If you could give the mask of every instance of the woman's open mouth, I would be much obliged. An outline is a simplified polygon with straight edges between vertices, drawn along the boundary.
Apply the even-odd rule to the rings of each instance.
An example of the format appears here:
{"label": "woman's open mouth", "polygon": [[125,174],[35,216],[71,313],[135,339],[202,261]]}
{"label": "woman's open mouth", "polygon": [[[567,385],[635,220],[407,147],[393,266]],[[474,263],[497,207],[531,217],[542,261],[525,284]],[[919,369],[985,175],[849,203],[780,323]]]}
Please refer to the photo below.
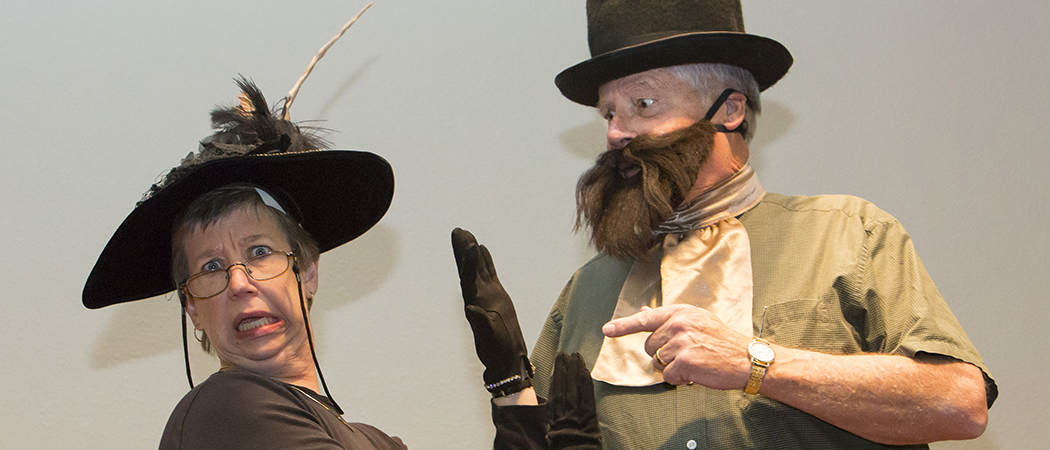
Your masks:
{"label": "woman's open mouth", "polygon": [[245,332],[263,326],[278,322],[277,318],[270,316],[264,316],[262,317],[252,317],[244,319],[237,325],[237,330],[240,332]]}

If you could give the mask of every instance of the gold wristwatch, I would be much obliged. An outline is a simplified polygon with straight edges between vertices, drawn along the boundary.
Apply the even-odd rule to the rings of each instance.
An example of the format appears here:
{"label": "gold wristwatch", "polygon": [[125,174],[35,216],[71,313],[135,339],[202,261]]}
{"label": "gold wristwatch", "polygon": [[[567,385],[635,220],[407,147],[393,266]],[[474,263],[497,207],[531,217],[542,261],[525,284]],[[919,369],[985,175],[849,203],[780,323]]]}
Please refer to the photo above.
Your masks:
{"label": "gold wristwatch", "polygon": [[761,386],[765,374],[769,366],[774,360],[775,354],[768,341],[757,336],[748,346],[748,352],[752,365],[752,371],[744,392],[753,395],[757,394]]}

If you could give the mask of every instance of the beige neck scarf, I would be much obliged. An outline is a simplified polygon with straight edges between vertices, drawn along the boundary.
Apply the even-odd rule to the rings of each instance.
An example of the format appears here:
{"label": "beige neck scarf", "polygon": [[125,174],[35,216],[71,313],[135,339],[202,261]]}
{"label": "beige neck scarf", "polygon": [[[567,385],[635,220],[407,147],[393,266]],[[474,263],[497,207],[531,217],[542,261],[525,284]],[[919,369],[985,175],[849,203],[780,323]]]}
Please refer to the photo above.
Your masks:
{"label": "beige neck scarf", "polygon": [[[752,304],[753,283],[749,239],[743,225],[735,218],[758,204],[766,194],[749,164],[740,171],[676,211],[668,221],[658,226],[655,232],[664,235],[663,243],[652,248],[650,262],[635,261],[620,293],[613,318],[625,317],[639,312],[643,306],[654,308],[662,305],[689,304],[709,310],[733,330],[749,335],[753,335]],[[637,333],[619,338],[605,338],[592,372],[593,379],[621,386],[647,386],[663,382],[661,372],[655,370],[651,357],[644,350],[644,343],[650,333]]]}

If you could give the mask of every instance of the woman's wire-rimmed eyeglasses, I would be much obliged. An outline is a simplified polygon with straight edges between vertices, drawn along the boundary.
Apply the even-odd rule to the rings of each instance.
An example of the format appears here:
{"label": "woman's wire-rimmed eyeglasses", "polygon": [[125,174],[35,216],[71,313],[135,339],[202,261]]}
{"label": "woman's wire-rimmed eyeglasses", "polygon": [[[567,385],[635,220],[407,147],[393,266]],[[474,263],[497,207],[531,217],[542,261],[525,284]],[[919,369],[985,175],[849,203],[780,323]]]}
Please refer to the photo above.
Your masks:
{"label": "woman's wire-rimmed eyeglasses", "polygon": [[229,286],[230,270],[236,266],[243,267],[247,276],[256,281],[266,281],[277,277],[283,274],[291,267],[295,257],[295,253],[277,251],[255,256],[242,262],[234,263],[223,269],[208,270],[192,275],[178,287],[185,291],[187,295],[199,299],[205,299],[219,295]]}

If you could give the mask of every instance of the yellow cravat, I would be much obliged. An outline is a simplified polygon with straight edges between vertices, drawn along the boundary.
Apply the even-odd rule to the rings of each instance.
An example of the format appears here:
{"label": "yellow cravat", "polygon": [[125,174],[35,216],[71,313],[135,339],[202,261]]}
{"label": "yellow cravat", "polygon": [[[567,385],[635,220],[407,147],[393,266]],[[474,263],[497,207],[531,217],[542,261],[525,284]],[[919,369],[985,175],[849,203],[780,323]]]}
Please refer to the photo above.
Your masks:
{"label": "yellow cravat", "polygon": [[663,304],[688,304],[709,310],[733,330],[750,335],[752,331],[752,297],[753,285],[749,239],[743,226],[736,218],[730,218],[705,228],[680,235],[670,234],[666,236],[663,245],[664,254],[660,266]]}
{"label": "yellow cravat", "polygon": [[[743,170],[727,182],[712,190],[709,195],[690,205],[689,210],[677,215],[691,217],[693,226],[699,223],[705,225],[697,230],[675,225],[677,231],[666,234],[661,245],[654,247],[649,262],[634,262],[621,291],[613,318],[625,317],[638,312],[644,305],[651,308],[673,304],[689,304],[709,310],[732,329],[748,335],[753,334],[752,316],[753,292],[750,245],[746,230],[736,216],[755,206],[765,193],[747,165]],[[605,338],[592,372],[594,379],[621,386],[646,386],[663,382],[662,374],[654,369],[651,356],[644,352],[644,343],[650,333],[637,333],[619,338]],[[709,208],[705,213],[696,210],[705,206]],[[714,218],[717,222],[709,223],[704,218]]]}

